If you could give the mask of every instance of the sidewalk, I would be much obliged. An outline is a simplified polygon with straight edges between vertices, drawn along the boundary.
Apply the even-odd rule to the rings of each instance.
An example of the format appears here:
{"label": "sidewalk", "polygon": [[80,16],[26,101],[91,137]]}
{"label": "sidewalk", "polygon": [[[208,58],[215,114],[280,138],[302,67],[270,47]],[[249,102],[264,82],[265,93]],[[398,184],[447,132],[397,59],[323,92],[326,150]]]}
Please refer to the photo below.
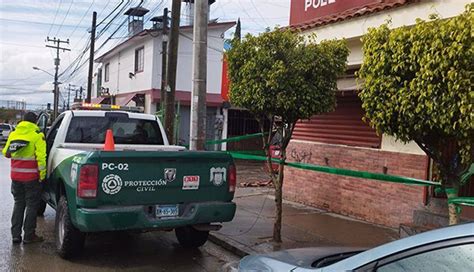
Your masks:
{"label": "sidewalk", "polygon": [[[317,209],[294,203],[284,201],[283,206],[282,243],[279,245],[272,242],[274,215],[274,206],[273,189],[268,187],[248,188],[238,187],[234,199],[237,204],[237,210],[234,220],[223,224],[223,228],[217,232],[211,232],[210,240],[232,251],[236,254],[242,256],[249,254],[264,253],[282,249],[321,246],[365,246],[372,247],[398,238],[398,234],[395,230],[374,225]],[[255,171],[260,165],[245,164],[245,166],[237,164],[239,183],[247,182],[245,175],[250,172],[255,181],[265,180],[265,173]]]}

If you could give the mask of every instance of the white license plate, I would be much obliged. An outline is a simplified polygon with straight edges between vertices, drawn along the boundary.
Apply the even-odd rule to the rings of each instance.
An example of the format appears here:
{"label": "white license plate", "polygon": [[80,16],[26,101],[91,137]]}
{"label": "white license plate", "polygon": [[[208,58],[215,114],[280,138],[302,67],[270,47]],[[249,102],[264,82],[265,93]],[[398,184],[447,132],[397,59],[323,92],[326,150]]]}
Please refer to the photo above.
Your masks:
{"label": "white license plate", "polygon": [[173,205],[157,205],[156,208],[156,216],[159,217],[176,217],[179,215],[179,211],[177,203]]}

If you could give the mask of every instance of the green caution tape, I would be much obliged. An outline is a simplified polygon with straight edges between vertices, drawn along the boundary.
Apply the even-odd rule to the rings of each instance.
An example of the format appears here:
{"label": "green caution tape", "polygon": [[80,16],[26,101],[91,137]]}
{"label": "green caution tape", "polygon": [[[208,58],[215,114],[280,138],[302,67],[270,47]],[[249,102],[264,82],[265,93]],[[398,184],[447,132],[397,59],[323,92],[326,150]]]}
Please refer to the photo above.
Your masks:
{"label": "green caution tape", "polygon": [[[424,186],[438,186],[442,184],[436,182],[406,177],[400,176],[389,175],[378,173],[374,173],[362,171],[351,170],[311,164],[294,162],[286,162],[285,165],[295,168],[314,171],[326,173],[346,176],[384,181],[391,182],[408,184]],[[236,159],[254,160],[261,161],[266,161],[268,157],[254,155],[244,154],[237,152],[227,152],[230,154]],[[279,163],[281,160],[272,157],[272,162]]]}
{"label": "green caution tape", "polygon": [[[255,133],[253,134],[248,134],[246,135],[233,137],[225,139],[217,140],[210,140],[205,142],[205,145],[211,145],[229,142],[236,142],[244,140],[254,138],[263,136],[262,135],[262,133]],[[185,145],[184,146],[184,147],[189,148],[189,144]]]}
{"label": "green caution tape", "polygon": [[[407,177],[391,175],[352,170],[311,164],[294,162],[286,162],[285,165],[295,168],[338,175],[375,180],[421,186],[436,186],[436,188],[441,188],[441,183]],[[263,161],[267,161],[267,157],[260,155],[254,155],[262,152],[246,151],[242,151],[238,152],[226,152],[236,159]],[[262,136],[262,133],[255,133],[241,136],[233,137],[227,139],[207,141],[206,145],[220,144],[226,142],[235,142]],[[457,197],[448,199],[448,203],[459,205],[474,206],[474,198],[470,197]],[[463,183],[467,182],[468,178],[474,174],[474,164],[472,164],[469,170],[462,178]],[[271,158],[271,161],[275,163],[280,163],[282,160],[275,158]]]}
{"label": "green caution tape", "polygon": [[474,207],[474,197],[456,197],[448,199],[448,203],[451,204],[461,205],[470,206]]}
{"label": "green caution tape", "polygon": [[252,134],[248,134],[246,135],[233,137],[225,139],[217,140],[206,141],[205,145],[210,145],[223,143],[228,142],[235,142],[253,138],[260,137],[262,136],[262,133],[256,133]]}

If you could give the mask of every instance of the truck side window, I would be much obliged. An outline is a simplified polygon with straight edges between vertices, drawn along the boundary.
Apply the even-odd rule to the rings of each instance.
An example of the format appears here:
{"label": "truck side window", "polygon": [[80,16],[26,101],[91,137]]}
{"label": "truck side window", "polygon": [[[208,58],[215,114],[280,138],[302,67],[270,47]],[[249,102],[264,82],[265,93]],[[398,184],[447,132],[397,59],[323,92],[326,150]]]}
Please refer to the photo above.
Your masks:
{"label": "truck side window", "polygon": [[58,119],[55,120],[51,127],[48,131],[46,138],[47,150],[47,154],[49,154],[49,152],[51,149],[60,126],[64,117],[65,116],[59,116]]}

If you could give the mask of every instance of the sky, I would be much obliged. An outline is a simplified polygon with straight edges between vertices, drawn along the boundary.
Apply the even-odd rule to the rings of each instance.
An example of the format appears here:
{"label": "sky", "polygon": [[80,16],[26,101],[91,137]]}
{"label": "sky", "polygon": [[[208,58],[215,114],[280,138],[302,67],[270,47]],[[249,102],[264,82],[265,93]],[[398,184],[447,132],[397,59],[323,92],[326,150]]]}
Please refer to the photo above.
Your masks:
{"label": "sky", "polygon": [[[87,59],[89,55],[87,48],[92,15],[93,10],[98,13],[97,21],[102,23],[98,25],[96,49],[108,39],[106,43],[96,56],[124,40],[127,31],[124,12],[131,6],[137,6],[142,0],[0,0],[0,107],[3,100],[26,101],[29,108],[43,106],[47,103],[52,103],[53,97],[54,64],[55,50],[45,47],[47,39],[56,37],[66,41],[69,39],[69,44],[63,43],[61,45],[72,50],[60,53],[61,62],[59,72],[64,74],[58,79],[61,83],[61,93],[60,102],[67,97],[67,89],[69,85],[86,87],[87,73]],[[250,33],[255,34],[262,32],[268,27],[283,26],[288,25],[289,10],[290,0],[218,0],[210,6],[210,19],[218,18],[219,21],[234,21],[240,18],[242,25],[242,34]],[[171,9],[171,0],[143,0],[142,6],[151,11],[145,16],[145,28],[151,27],[150,17],[161,15],[164,7]],[[83,51],[87,51],[84,57],[77,62],[78,57]],[[226,34],[229,38],[233,33],[235,28],[231,28]],[[111,16],[107,17],[120,3],[122,3]],[[31,67],[37,67],[43,70],[35,70]],[[120,8],[126,8],[119,14]]]}

